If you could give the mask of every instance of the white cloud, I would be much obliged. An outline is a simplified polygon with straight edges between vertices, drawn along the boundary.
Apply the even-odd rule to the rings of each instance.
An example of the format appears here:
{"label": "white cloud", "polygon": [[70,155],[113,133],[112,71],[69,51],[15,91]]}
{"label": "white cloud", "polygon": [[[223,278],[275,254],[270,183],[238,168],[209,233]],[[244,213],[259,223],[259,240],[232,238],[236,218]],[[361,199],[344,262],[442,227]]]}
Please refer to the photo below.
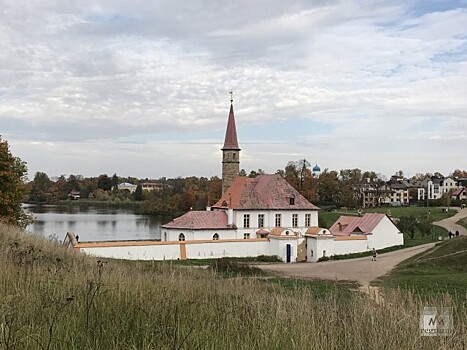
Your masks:
{"label": "white cloud", "polygon": [[[76,3],[44,1],[37,3],[0,1],[0,118],[3,134],[28,163],[31,171],[43,170],[56,175],[61,172],[112,173],[116,171],[136,176],[219,175],[219,147],[222,143],[228,108],[228,89],[233,88],[240,141],[244,146],[242,167],[274,171],[295,158],[314,158],[325,167],[341,168],[358,166],[387,173],[402,168],[416,173],[418,168],[446,172],[461,167],[462,149],[466,147],[467,93],[467,10],[453,5],[448,11],[414,11],[414,7],[424,5],[410,2],[361,3],[356,1],[288,2],[218,2],[197,1],[151,2],[105,1]],[[298,124],[310,120],[326,125],[326,132],[297,127],[294,135],[281,133],[275,123]],[[249,128],[272,133],[242,140],[241,131]],[[451,146],[447,157],[426,157],[426,151],[436,154]],[[205,142],[206,132],[211,141],[217,136],[217,145]],[[253,142],[270,138],[270,144]]]}

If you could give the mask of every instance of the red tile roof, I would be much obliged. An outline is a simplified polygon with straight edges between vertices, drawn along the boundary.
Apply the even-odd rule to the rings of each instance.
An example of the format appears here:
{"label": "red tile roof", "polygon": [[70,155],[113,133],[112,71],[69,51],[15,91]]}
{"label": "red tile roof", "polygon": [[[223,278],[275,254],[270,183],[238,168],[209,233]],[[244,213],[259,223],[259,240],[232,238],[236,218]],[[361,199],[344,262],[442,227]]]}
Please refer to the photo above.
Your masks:
{"label": "red tile roof", "polygon": [[[291,210],[318,210],[319,208],[312,204],[284,179],[279,175],[260,175],[255,178],[241,177],[237,177],[230,187],[226,191],[221,198],[213,207],[227,207],[235,209],[253,209],[264,210],[268,209]],[[294,204],[289,204],[292,197]]]}
{"label": "red tile roof", "polygon": [[464,188],[460,188],[456,190],[450,195],[454,196],[458,196],[460,195],[465,191],[467,190]]}
{"label": "red tile roof", "polygon": [[223,150],[240,150],[238,143],[236,129],[235,119],[234,117],[233,104],[232,105],[231,103],[230,110],[226,132],[224,145],[222,149]]}
{"label": "red tile roof", "polygon": [[181,216],[162,226],[162,228],[170,228],[189,229],[193,230],[206,229],[232,229],[232,227],[227,224],[228,220],[227,215],[225,211],[190,211],[185,214]]}
{"label": "red tile roof", "polygon": [[366,234],[370,234],[381,220],[386,216],[385,214],[373,213],[368,213],[361,217],[347,216],[342,216],[331,226],[330,230],[333,235],[340,236],[348,236],[352,233],[356,232]]}

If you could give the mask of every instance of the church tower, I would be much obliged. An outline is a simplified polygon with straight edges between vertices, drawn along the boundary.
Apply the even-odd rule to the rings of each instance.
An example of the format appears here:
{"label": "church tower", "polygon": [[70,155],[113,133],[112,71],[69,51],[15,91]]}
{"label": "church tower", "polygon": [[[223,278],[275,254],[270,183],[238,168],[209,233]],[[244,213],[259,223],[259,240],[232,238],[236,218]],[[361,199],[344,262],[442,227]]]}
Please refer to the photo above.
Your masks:
{"label": "church tower", "polygon": [[234,92],[230,91],[231,96],[230,103],[231,101],[230,109],[225,137],[225,141],[222,150],[223,154],[222,163],[222,195],[228,189],[239,173],[240,159],[240,149],[238,145],[237,135],[234,115],[233,104],[233,93]]}

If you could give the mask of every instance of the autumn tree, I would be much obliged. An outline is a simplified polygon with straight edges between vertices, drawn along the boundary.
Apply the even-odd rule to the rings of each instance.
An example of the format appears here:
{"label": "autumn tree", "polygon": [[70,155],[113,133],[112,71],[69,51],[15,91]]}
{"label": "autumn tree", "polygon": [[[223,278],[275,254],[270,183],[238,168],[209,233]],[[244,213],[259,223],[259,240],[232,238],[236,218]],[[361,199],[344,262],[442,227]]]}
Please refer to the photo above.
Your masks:
{"label": "autumn tree", "polygon": [[99,176],[97,182],[97,188],[106,191],[110,191],[112,188],[112,179],[107,176],[109,175],[105,174],[103,174]]}
{"label": "autumn tree", "polygon": [[317,189],[317,193],[320,203],[337,205],[339,200],[340,183],[339,181],[338,174],[335,170],[330,171],[326,169],[320,174],[319,181]]}
{"label": "autumn tree", "polygon": [[19,158],[12,155],[9,148],[8,142],[0,137],[0,222],[16,225],[24,229],[28,224],[32,222],[32,217],[22,210],[21,204],[24,198],[26,188],[25,184],[27,169],[26,163]]}
{"label": "autumn tree", "polygon": [[58,199],[57,196],[57,192],[54,188],[53,183],[49,178],[47,174],[43,172],[36,172],[31,188],[29,195],[29,201],[33,202],[37,202],[50,203]]}

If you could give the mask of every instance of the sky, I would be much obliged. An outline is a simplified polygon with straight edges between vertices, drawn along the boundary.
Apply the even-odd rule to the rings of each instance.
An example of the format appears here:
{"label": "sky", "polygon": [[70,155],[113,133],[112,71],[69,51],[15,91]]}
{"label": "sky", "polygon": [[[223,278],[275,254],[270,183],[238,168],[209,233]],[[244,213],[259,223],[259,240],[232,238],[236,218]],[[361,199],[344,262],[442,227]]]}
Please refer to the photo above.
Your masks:
{"label": "sky", "polygon": [[438,171],[447,175],[456,168],[467,169],[467,1],[429,0],[425,1],[297,0],[182,1],[102,0],[84,1],[50,0],[0,0],[0,135],[9,142],[12,153],[27,162],[30,180],[38,170],[51,176],[70,175],[96,176],[103,174],[148,178],[198,176],[221,176],[221,156],[232,88],[239,143],[241,148],[241,167],[247,171],[260,169],[272,174],[289,162],[304,158],[324,169],[360,168],[389,176],[399,170],[410,176],[421,173]]}

